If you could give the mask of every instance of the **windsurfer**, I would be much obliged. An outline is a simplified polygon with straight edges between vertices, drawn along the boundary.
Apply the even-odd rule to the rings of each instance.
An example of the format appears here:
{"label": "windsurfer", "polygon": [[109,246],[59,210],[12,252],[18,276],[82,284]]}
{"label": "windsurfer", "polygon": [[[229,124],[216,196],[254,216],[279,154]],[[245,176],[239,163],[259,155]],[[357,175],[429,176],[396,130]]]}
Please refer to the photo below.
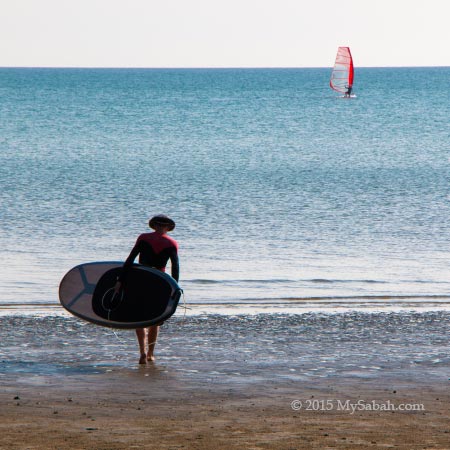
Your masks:
{"label": "windsurfer", "polygon": [[341,94],[345,98],[355,97],[352,93],[353,89],[354,71],[353,61],[349,47],[339,47],[336,57],[335,63],[331,74],[330,83],[330,87]]}

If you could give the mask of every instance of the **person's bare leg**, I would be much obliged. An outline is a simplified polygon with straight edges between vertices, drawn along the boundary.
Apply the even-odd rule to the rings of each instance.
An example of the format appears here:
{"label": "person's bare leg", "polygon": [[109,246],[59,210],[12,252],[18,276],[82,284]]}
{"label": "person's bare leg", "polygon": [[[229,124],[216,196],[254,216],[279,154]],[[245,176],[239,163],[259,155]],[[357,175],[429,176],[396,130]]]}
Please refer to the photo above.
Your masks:
{"label": "person's bare leg", "polygon": [[135,330],[138,341],[139,346],[140,354],[139,364],[145,364],[147,359],[146,348],[146,329],[144,328],[140,328]]}
{"label": "person's bare leg", "polygon": [[154,355],[154,351],[160,327],[157,325],[155,325],[148,328],[148,346],[147,361],[153,361],[155,360]]}

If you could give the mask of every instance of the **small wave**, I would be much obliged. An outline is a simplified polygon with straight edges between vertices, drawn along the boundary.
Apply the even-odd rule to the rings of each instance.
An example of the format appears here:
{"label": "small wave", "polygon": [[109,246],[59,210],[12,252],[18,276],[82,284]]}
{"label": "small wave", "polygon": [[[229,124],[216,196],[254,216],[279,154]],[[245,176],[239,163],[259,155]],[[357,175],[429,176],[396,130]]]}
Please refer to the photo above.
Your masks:
{"label": "small wave", "polygon": [[285,302],[289,303],[302,302],[347,302],[364,301],[368,302],[387,301],[393,302],[398,301],[409,301],[426,302],[435,300],[450,301],[450,295],[442,294],[415,294],[405,295],[387,294],[385,295],[354,295],[332,296],[316,296],[294,297],[262,298],[248,298],[242,301],[247,303],[256,302],[254,303],[263,302]]}
{"label": "small wave", "polygon": [[348,279],[345,280],[341,279],[325,279],[317,278],[319,279],[315,279],[303,280],[307,282],[318,283],[331,283],[329,284],[336,283],[360,283],[379,284],[385,284],[389,282],[381,280],[361,279],[350,280]]}
{"label": "small wave", "polygon": [[426,280],[405,280],[395,281],[368,279],[331,279],[323,278],[301,279],[284,279],[280,278],[258,279],[241,279],[238,278],[234,279],[191,279],[183,280],[183,284],[206,285],[245,285],[295,285],[300,284],[303,286],[309,283],[316,285],[337,285],[341,284],[378,285],[386,285],[399,283],[418,284],[428,284],[432,285],[439,284],[450,284],[450,283],[442,281]]}
{"label": "small wave", "polygon": [[239,284],[243,283],[250,284],[260,284],[281,283],[293,283],[298,282],[298,280],[280,279],[225,279],[221,280],[213,279],[193,279],[189,280],[183,280],[183,283],[202,284]]}
{"label": "small wave", "polygon": [[194,279],[190,280],[183,280],[183,283],[187,283],[185,282],[196,284],[219,284],[223,282],[223,280],[204,279]]}
{"label": "small wave", "polygon": [[386,284],[390,282],[382,280],[362,279],[327,279],[323,278],[303,279],[281,279],[275,278],[273,279],[224,279],[220,280],[216,279],[199,279],[183,280],[183,283],[202,284],[274,284],[282,284],[303,283],[326,284],[356,283],[379,284]]}

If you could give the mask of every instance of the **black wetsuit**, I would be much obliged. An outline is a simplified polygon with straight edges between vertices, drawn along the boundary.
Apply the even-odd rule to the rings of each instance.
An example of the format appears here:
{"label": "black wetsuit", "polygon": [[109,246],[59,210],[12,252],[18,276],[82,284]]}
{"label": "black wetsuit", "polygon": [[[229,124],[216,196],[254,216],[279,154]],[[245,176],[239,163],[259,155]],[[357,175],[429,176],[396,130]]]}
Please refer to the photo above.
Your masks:
{"label": "black wetsuit", "polygon": [[166,234],[162,234],[157,232],[145,233],[140,235],[124,264],[124,270],[122,274],[121,279],[125,276],[127,271],[132,265],[137,256],[139,255],[139,263],[151,267],[155,268],[164,272],[168,261],[171,260],[171,273],[173,278],[177,281],[179,280],[179,269],[178,246],[177,242],[172,238]]}

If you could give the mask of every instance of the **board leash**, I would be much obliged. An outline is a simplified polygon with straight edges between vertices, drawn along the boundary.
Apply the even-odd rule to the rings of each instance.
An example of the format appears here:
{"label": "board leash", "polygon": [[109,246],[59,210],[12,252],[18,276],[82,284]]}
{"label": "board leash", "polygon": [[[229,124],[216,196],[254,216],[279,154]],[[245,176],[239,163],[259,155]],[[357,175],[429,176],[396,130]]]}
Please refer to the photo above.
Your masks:
{"label": "board leash", "polygon": [[[112,311],[117,308],[118,305],[122,302],[124,293],[123,294],[123,290],[120,290],[120,300],[118,304],[114,309],[110,308],[107,308],[104,303],[105,298],[107,294],[109,294],[111,290],[114,290],[114,288],[110,288],[110,289],[106,291],[102,298],[102,307],[108,312],[107,316],[108,320],[112,320],[111,319],[110,315]],[[125,341],[119,337],[119,336],[116,331],[117,330],[112,330],[115,336],[118,340],[120,343],[124,343]],[[119,294],[115,291],[114,293],[111,300],[111,304],[113,304],[114,297]]]}
{"label": "board leash", "polygon": [[183,305],[184,309],[183,320],[182,318],[182,323],[183,325],[185,321],[187,308],[186,303],[184,291],[182,290],[181,292]]}

